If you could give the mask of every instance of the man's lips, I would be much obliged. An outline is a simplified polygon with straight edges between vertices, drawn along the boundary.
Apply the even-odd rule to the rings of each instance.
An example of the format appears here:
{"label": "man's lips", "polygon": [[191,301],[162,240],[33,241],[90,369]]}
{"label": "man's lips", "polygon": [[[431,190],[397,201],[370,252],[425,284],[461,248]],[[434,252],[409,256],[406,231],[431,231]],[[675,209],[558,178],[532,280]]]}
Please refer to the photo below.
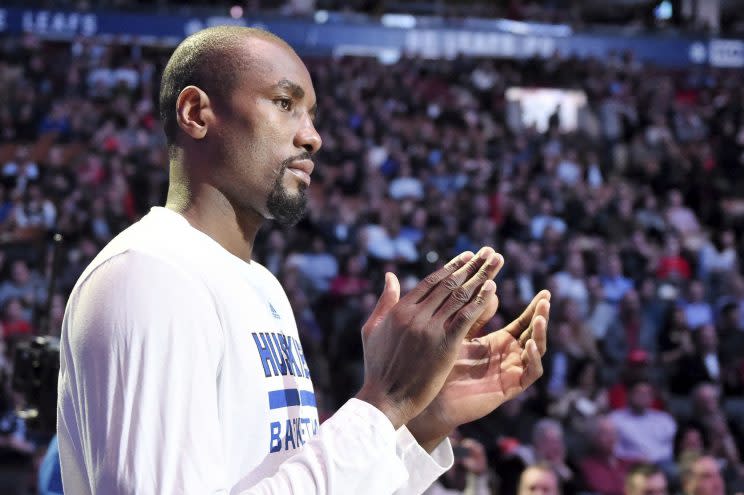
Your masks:
{"label": "man's lips", "polygon": [[303,159],[292,162],[287,166],[288,170],[299,178],[309,186],[311,182],[311,175],[314,168],[314,164],[311,160],[307,159]]}

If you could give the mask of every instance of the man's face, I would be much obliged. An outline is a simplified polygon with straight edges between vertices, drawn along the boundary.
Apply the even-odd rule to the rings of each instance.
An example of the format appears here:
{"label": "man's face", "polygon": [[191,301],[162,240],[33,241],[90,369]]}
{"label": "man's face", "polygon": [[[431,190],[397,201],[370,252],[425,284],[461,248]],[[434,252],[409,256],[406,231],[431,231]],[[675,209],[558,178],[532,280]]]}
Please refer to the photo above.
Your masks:
{"label": "man's face", "polygon": [[310,158],[321,147],[321,140],[314,126],[316,98],[310,76],[305,66],[295,53],[275,42],[253,38],[235,56],[252,57],[254,70],[240,75],[240,79],[227,101],[216,100],[212,150],[218,155],[215,177],[219,188],[238,210],[253,212],[265,218],[273,218],[283,224],[292,225],[302,217],[306,202],[306,190],[309,185],[313,164]]}
{"label": "man's face", "polygon": [[598,425],[595,437],[596,447],[600,452],[608,455],[613,453],[616,442],[617,436],[615,427],[611,420],[607,418],[603,418]]}
{"label": "man's face", "polygon": [[715,352],[717,349],[717,336],[716,329],[713,325],[707,324],[702,327],[698,330],[699,334],[700,346],[700,350],[703,352]]}
{"label": "man's face", "polygon": [[25,262],[19,260],[12,264],[12,276],[14,281],[19,284],[25,284],[30,278],[29,274],[29,270]]}
{"label": "man's face", "polygon": [[685,493],[689,495],[724,495],[725,488],[718,465],[714,459],[710,457],[702,457],[695,462],[692,469],[692,473],[687,483],[685,483]]}
{"label": "man's face", "polygon": [[546,470],[533,468],[527,468],[520,479],[518,495],[558,495],[558,484],[556,475]]}
{"label": "man's face", "polygon": [[554,462],[562,461],[565,455],[565,447],[562,434],[560,431],[551,428],[546,430],[543,436],[535,446],[536,452],[539,458]]}
{"label": "man's face", "polygon": [[650,476],[636,474],[631,482],[626,494],[627,495],[668,495],[666,477],[661,473],[657,473]]}
{"label": "man's face", "polygon": [[639,412],[643,412],[651,406],[653,399],[653,390],[650,384],[641,382],[633,386],[629,398],[629,405],[635,410]]}
{"label": "man's face", "polygon": [[709,414],[718,411],[718,393],[716,389],[713,385],[701,385],[696,391],[694,398],[694,403],[699,412]]}

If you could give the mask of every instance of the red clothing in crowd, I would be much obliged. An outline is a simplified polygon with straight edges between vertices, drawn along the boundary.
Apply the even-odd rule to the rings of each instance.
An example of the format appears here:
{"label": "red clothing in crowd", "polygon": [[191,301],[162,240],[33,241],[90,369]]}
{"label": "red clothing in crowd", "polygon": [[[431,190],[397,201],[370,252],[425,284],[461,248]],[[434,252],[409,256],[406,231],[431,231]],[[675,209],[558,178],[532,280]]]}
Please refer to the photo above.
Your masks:
{"label": "red clothing in crowd", "polygon": [[580,464],[580,469],[588,489],[601,495],[623,495],[624,491],[624,479],[632,464],[615,458],[603,459],[595,457],[589,457],[582,460]]}
{"label": "red clothing in crowd", "polygon": [[3,337],[6,338],[10,338],[23,335],[27,335],[32,333],[33,329],[29,321],[23,320],[17,320],[15,321],[7,321],[2,323]]}
{"label": "red clothing in crowd", "polygon": [[661,258],[657,270],[657,276],[662,279],[672,278],[676,275],[678,278],[687,279],[691,278],[691,269],[687,260],[680,256],[669,256]]}

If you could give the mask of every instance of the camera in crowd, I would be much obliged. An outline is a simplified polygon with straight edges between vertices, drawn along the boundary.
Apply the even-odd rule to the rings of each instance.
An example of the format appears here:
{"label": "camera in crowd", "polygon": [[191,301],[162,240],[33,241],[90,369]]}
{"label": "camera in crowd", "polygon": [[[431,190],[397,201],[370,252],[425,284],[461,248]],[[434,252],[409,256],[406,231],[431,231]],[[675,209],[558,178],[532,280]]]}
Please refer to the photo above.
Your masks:
{"label": "camera in crowd", "polygon": [[22,410],[18,413],[26,422],[27,428],[43,433],[54,433],[56,426],[57,383],[60,364],[59,353],[59,338],[51,336],[38,336],[31,340],[17,342],[13,356],[13,375],[11,380],[12,390],[22,396]]}

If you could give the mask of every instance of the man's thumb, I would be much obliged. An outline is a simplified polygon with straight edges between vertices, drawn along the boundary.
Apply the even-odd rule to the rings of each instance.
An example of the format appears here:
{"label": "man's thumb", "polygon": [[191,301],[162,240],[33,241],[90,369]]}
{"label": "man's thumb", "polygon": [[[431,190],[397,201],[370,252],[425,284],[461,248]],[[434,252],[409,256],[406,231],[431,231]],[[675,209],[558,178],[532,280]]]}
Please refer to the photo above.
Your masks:
{"label": "man's thumb", "polygon": [[392,308],[399,300],[400,296],[400,284],[395,274],[388,271],[385,275],[385,285],[376,305],[363,328],[365,336],[370,332],[382,321]]}

